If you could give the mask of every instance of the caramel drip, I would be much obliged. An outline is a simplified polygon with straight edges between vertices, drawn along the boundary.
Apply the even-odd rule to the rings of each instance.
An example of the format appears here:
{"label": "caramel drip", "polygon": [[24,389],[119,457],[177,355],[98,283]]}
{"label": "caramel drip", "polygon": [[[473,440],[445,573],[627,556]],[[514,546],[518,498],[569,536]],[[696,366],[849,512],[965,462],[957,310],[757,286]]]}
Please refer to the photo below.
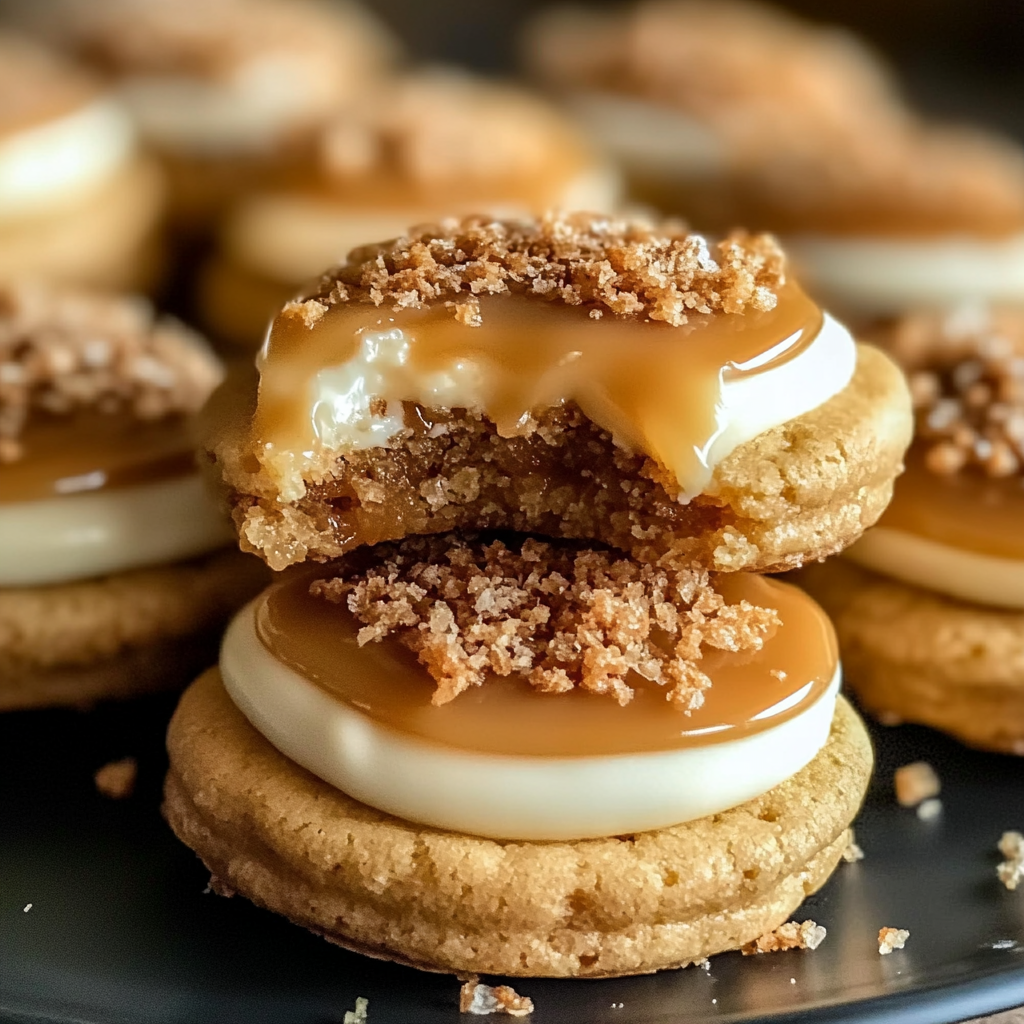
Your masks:
{"label": "caramel drip", "polygon": [[195,456],[184,418],[180,417],[148,422],[129,415],[85,412],[67,416],[38,417],[32,420],[19,440],[23,448],[23,456],[12,463],[0,463],[0,504],[40,500],[66,495],[152,483],[195,472]]}
{"label": "caramel drip", "polygon": [[562,694],[541,694],[520,677],[495,677],[440,707],[431,705],[434,683],[407,648],[391,638],[359,648],[355,640],[358,624],[344,609],[308,595],[309,574],[298,574],[265,590],[256,608],[256,634],[271,655],[337,699],[390,729],[452,748],[515,755],[552,756],[608,755],[684,748],[737,739],[785,722],[811,705],[827,688],[839,663],[835,635],[826,614],[796,587],[744,573],[719,577],[718,588],[730,603],[744,600],[778,609],[783,625],[759,653],[742,655],[709,650],[700,664],[713,680],[703,706],[688,716],[665,699],[665,689],[631,674],[627,680],[636,696],[623,708],[609,698],[578,690]]}
{"label": "caramel drip", "polygon": [[461,323],[444,306],[385,313],[363,304],[335,304],[311,328],[295,315],[279,314],[258,364],[261,371],[259,402],[254,424],[256,450],[265,465],[317,450],[320,441],[314,416],[314,383],[319,371],[343,365],[357,356],[365,334],[400,329],[409,341],[408,359],[397,392],[379,397],[437,408],[421,383],[455,365],[470,363],[478,368],[479,409],[505,437],[531,432],[534,412],[572,402],[625,449],[646,454],[675,472],[683,492],[700,494],[714,464],[713,446],[721,426],[719,414],[723,382],[769,371],[795,357],[814,341],[823,321],[820,309],[794,284],[785,285],[773,311],[736,314],[693,314],[685,326],[607,315],[594,320],[581,308],[513,295],[481,298],[482,323],[476,327]]}
{"label": "caramel drip", "polygon": [[922,452],[915,447],[908,455],[906,472],[897,481],[892,502],[879,522],[880,526],[902,531],[958,549],[1008,559],[1024,560],[1024,480],[1018,475],[1002,478],[994,478],[971,472],[942,475],[931,472],[924,466]]}

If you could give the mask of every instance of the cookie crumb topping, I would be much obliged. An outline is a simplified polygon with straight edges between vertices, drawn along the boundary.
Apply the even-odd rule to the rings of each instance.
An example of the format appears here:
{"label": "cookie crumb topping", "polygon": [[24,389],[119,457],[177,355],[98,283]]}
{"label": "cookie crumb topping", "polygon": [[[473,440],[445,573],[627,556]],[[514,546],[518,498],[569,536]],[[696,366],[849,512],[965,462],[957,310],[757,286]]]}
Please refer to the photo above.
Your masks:
{"label": "cookie crumb topping", "polygon": [[812,920],[806,920],[802,923],[788,922],[740,947],[743,955],[751,955],[796,949],[816,949],[826,937],[826,929]]}
{"label": "cookie crumb topping", "polygon": [[515,293],[621,315],[683,325],[692,313],[738,313],[773,310],[786,279],[786,258],[772,236],[735,233],[714,244],[672,222],[656,226],[642,221],[615,220],[592,213],[550,214],[538,220],[497,220],[476,216],[419,227],[399,239],[354,250],[342,264],[329,271],[306,297],[327,306],[353,302],[387,305],[396,310],[444,304],[461,322],[480,323],[478,296]]}
{"label": "cookie crumb topping", "polygon": [[627,679],[630,672],[665,687],[666,698],[686,713],[700,707],[711,680],[699,667],[703,646],[736,652],[760,650],[781,624],[776,611],[746,603],[726,604],[706,571],[661,569],[613,552],[527,539],[514,549],[499,541],[467,540],[450,535],[411,538],[398,545],[378,545],[367,568],[311,583],[310,593],[346,607],[363,625],[356,638],[361,646],[393,634],[415,653],[437,685],[431,702],[441,706],[489,676],[520,674],[542,693],[562,693],[576,688],[608,695],[624,706],[635,694]]}
{"label": "cookie crumb topping", "polygon": [[148,302],[41,286],[8,285],[0,287],[0,464],[21,458],[20,438],[33,413],[64,415],[87,409],[110,413],[127,410],[141,420],[153,420],[176,414],[195,414],[222,377],[220,364],[199,337],[174,320],[156,318]]}
{"label": "cookie crumb topping", "polygon": [[520,1017],[531,1015],[535,1006],[529,997],[519,995],[512,987],[506,985],[492,986],[481,983],[476,975],[471,975],[462,985],[460,992],[460,1013],[478,1015],[503,1014]]}
{"label": "cookie crumb topping", "polygon": [[908,316],[889,329],[880,339],[907,370],[916,417],[916,438],[923,447],[925,466],[936,475],[948,476],[972,469],[991,478],[1024,477],[1024,316],[1016,312],[965,308],[952,315],[925,313]]}
{"label": "cookie crumb topping", "polygon": [[908,930],[889,927],[884,927],[879,930],[878,937],[878,950],[880,955],[887,955],[896,949],[903,949],[910,934]]}
{"label": "cookie crumb topping", "polygon": [[1024,835],[1016,831],[1009,831],[1003,833],[998,845],[999,852],[1006,859],[997,866],[997,875],[999,879],[1008,890],[1015,890],[1024,877]]}

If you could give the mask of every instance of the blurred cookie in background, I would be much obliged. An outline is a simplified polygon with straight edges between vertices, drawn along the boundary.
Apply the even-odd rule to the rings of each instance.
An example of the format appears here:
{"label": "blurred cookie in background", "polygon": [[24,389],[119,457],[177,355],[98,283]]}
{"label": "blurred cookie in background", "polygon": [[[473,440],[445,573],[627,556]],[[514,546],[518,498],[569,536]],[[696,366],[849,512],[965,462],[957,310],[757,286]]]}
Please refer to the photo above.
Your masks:
{"label": "blurred cookie in background", "polygon": [[164,688],[181,682],[214,660],[221,629],[228,616],[263,585],[260,562],[233,549],[231,530],[206,493],[197,469],[190,432],[192,419],[222,375],[218,362],[200,338],[173,321],[155,320],[147,302],[48,286],[24,284],[0,287],[0,709],[81,703]]}
{"label": "blurred cookie in background", "polygon": [[214,336],[255,350],[273,313],[305,283],[370,239],[398,237],[414,224],[473,213],[515,217],[557,208],[614,210],[619,197],[619,176],[557,111],[525,90],[450,70],[430,69],[383,82],[360,102],[338,113],[320,133],[303,166],[293,168],[270,187],[243,197],[226,218],[218,250],[203,279],[200,305],[204,322]]}
{"label": "blurred cookie in background", "polygon": [[1024,754],[1024,471],[1024,313],[974,307],[947,314],[924,313],[905,316],[875,338],[906,368],[915,405],[916,434],[891,504],[874,528],[837,560],[803,569],[797,578],[832,614],[841,645],[847,683],[866,710],[887,722],[906,721],[933,726],[979,748]]}
{"label": "blurred cookie in background", "polygon": [[359,94],[396,54],[392,39],[372,17],[353,4],[290,0],[58,0],[27,11],[24,16],[41,32],[106,76],[131,112],[146,144],[161,158],[169,175],[173,207],[179,226],[199,230],[227,198],[246,188],[270,167],[287,159],[288,152],[340,104]]}
{"label": "blurred cookie in background", "polygon": [[528,25],[524,40],[524,58],[529,75],[559,96],[587,130],[625,167],[633,197],[665,211],[689,216],[700,229],[727,230],[743,220],[736,206],[743,198],[740,174],[748,160],[766,157],[774,148],[849,122],[865,125],[901,115],[894,86],[882,62],[853,36],[842,29],[817,27],[769,6],[735,0],[649,0],[643,3],[600,10],[577,6],[551,8]]}
{"label": "blurred cookie in background", "polygon": [[0,279],[31,275],[78,284],[140,287],[152,284],[156,274],[157,234],[164,197],[161,174],[154,163],[138,153],[132,121],[108,88],[86,71],[18,34],[0,31]]}
{"label": "blurred cookie in background", "polygon": [[655,0],[603,14],[580,9],[557,9],[539,18],[528,33],[526,51],[532,73],[561,95],[592,133],[623,161],[635,197],[717,232],[740,225],[781,234],[805,285],[829,307],[861,324],[917,307],[948,307],[969,298],[1016,304],[1024,294],[1024,154],[1015,143],[980,130],[934,124],[919,117],[903,101],[881,61],[849,33],[806,23],[771,7],[739,2],[709,3],[702,0]]}

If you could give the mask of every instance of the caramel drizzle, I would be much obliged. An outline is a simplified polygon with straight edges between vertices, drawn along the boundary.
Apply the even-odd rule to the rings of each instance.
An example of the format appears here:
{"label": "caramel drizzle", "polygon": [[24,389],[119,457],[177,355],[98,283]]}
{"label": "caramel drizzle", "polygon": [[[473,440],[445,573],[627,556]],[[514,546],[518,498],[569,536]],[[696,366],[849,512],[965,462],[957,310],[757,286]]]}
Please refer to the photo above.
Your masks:
{"label": "caramel drizzle", "polygon": [[309,592],[310,574],[298,573],[271,586],[260,598],[255,611],[257,636],[268,653],[336,699],[390,729],[442,746],[499,754],[541,756],[594,756],[688,748],[741,738],[786,722],[819,699],[832,681],[839,659],[833,627],[823,612],[806,594],[792,586],[748,574],[729,574],[718,579],[719,590],[730,604],[744,600],[778,609],[782,625],[757,654],[708,651],[701,664],[712,680],[703,705],[687,717],[665,700],[664,689],[633,674],[627,678],[636,695],[624,708],[604,697],[578,689],[559,694],[542,694],[518,676],[494,677],[439,708],[430,702],[435,685],[411,652],[392,638],[360,648],[356,640],[359,622]]}
{"label": "caramel drizzle", "polygon": [[32,420],[21,438],[24,453],[16,462],[0,464],[0,504],[31,501],[160,482],[196,472],[195,455],[183,416],[147,422],[128,415],[85,412],[66,416],[39,417]]}
{"label": "caramel drizzle", "polygon": [[404,377],[410,384],[383,399],[432,405],[419,392],[418,383],[462,362],[479,367],[479,411],[494,423],[502,436],[527,435],[535,426],[535,412],[573,402],[625,450],[645,453],[676,476],[681,491],[690,496],[701,493],[717,460],[715,445],[722,430],[721,411],[723,382],[767,372],[796,357],[812,343],[822,326],[822,311],[793,283],[782,286],[774,310],[691,315],[684,326],[609,315],[544,300],[501,296],[480,298],[480,324],[463,324],[444,306],[383,313],[365,304],[335,304],[310,326],[294,314],[278,315],[258,363],[261,374],[259,401],[253,427],[255,451],[271,475],[292,472],[326,447],[315,419],[314,396],[316,377],[322,370],[342,366],[357,356],[368,335],[400,329],[410,343]]}

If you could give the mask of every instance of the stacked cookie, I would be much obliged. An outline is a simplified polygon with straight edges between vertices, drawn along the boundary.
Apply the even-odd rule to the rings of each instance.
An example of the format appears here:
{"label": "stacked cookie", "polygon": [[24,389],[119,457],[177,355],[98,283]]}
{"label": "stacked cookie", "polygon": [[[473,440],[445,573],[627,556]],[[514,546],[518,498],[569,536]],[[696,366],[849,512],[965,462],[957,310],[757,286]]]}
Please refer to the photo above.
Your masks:
{"label": "stacked cookie", "polygon": [[156,272],[156,236],[163,205],[162,179],[153,162],[139,152],[130,118],[104,83],[75,65],[10,31],[0,31],[0,279],[38,275],[78,284],[139,287],[151,284]]}
{"label": "stacked cookie", "polygon": [[994,312],[975,307],[954,313],[919,313],[905,316],[878,333],[878,339],[907,371],[915,404],[916,432],[905,473],[880,524],[848,552],[848,561],[805,569],[800,579],[834,615],[850,680],[864,706],[883,720],[918,722],[942,729],[976,747],[1024,754],[1024,549],[1021,529],[1024,519],[1024,320],[1017,311]]}
{"label": "stacked cookie", "polygon": [[205,860],[218,891],[236,891],[345,946],[432,969],[557,976],[630,974],[681,965],[748,942],[781,923],[836,866],[871,772],[871,750],[863,726],[841,696],[835,637],[822,611],[802,592],[759,575],[833,552],[854,541],[884,509],[910,433],[909,403],[899,370],[877,350],[859,345],[789,279],[785,257],[769,238],[737,235],[715,244],[676,229],[577,215],[530,221],[457,220],[354,253],[309,293],[281,309],[258,361],[259,377],[226,384],[209,409],[206,444],[230,501],[241,544],[282,573],[229,627],[219,664],[185,693],[169,729],[165,813],[175,832]]}
{"label": "stacked cookie", "polygon": [[213,656],[226,618],[262,585],[262,565],[226,547],[230,532],[205,492],[194,459],[190,422],[221,377],[220,365],[199,338],[173,321],[155,319],[145,303],[47,287],[25,285],[0,287],[0,709],[83,703],[179,684]]}

